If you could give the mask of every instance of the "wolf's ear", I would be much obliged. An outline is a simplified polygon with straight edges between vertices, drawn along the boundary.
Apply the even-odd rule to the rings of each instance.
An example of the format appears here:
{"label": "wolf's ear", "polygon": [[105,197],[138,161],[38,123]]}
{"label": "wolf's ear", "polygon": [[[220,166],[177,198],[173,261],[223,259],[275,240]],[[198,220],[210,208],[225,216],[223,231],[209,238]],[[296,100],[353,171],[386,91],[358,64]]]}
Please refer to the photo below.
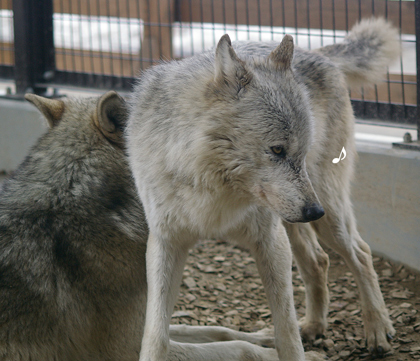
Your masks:
{"label": "wolf's ear", "polygon": [[34,94],[25,94],[25,99],[30,102],[37,107],[40,112],[44,115],[48,122],[49,127],[52,128],[57,125],[63,113],[65,108],[65,104],[62,100],[52,99],[45,98]]}
{"label": "wolf's ear", "polygon": [[290,69],[293,58],[294,48],[293,37],[290,35],[285,35],[282,41],[278,47],[270,53],[268,59],[275,65],[277,69],[283,70]]}
{"label": "wolf's ear", "polygon": [[126,102],[119,94],[114,91],[109,91],[100,97],[98,101],[94,118],[94,122],[101,132],[108,138],[113,141],[118,142],[122,142],[122,132],[126,123],[128,112]]}
{"label": "wolf's ear", "polygon": [[242,73],[245,71],[243,62],[238,58],[232,46],[231,45],[231,41],[229,36],[226,34],[221,37],[216,49],[215,60],[215,81],[224,83],[226,82],[231,83],[238,82],[238,74]]}

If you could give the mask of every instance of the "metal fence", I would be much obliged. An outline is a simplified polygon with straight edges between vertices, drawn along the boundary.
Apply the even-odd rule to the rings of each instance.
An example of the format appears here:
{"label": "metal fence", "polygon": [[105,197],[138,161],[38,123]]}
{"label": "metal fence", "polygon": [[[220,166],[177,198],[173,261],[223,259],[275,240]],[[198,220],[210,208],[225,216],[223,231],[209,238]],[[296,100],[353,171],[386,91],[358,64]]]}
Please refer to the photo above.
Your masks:
{"label": "metal fence", "polygon": [[390,68],[384,82],[371,89],[351,89],[351,96],[357,117],[418,126],[417,63],[419,49],[416,42],[416,35],[420,30],[420,0],[411,1],[373,0],[0,0],[0,78],[15,80],[17,97],[29,90],[42,94],[46,89],[73,86],[100,89],[130,90],[134,79],[142,70],[164,59],[182,58],[213,47],[223,33],[228,33],[232,39],[279,40],[287,33],[293,35],[297,44],[304,48],[313,48],[341,41],[349,29],[362,17],[381,16],[389,19],[399,28],[403,52],[399,61]]}

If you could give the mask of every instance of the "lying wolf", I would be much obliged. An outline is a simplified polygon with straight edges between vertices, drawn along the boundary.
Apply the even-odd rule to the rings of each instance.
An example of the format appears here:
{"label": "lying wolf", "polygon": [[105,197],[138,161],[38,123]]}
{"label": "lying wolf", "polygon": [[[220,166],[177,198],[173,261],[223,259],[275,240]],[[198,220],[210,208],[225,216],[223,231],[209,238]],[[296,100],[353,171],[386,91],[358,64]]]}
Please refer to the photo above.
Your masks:
{"label": "lying wolf", "polygon": [[[99,98],[51,100],[32,95],[25,96],[47,119],[50,129],[37,143],[12,177],[4,182],[0,191],[0,361],[138,361],[143,331],[147,292],[145,258],[148,229],[142,206],[138,199],[124,151],[122,129],[126,122],[127,112],[125,101],[114,92],[109,92]],[[257,333],[243,333],[220,327],[202,327],[172,326],[168,361],[277,360],[277,354],[274,349],[260,347],[273,345],[272,333],[263,330]]]}
{"label": "lying wolf", "polygon": [[[291,254],[289,238],[307,289],[307,314],[302,326],[304,336],[312,339],[325,330],[328,301],[327,277],[328,259],[317,240],[341,254],[353,272],[360,290],[368,345],[372,353],[381,355],[391,349],[387,339],[395,333],[382,297],[372,262],[370,250],[358,233],[350,199],[350,185],[356,153],[353,132],[354,119],[347,86],[376,82],[390,62],[398,55],[397,31],[383,20],[364,20],[354,27],[343,43],[311,51],[294,48],[292,36],[286,35],[280,45],[272,43],[240,42],[232,45],[227,34],[221,38],[216,49],[181,61],[173,61],[147,70],[138,81],[130,102],[131,109],[127,130],[129,161],[150,228],[146,260],[149,289],[145,328],[140,361],[163,361],[168,351],[169,323],[188,250],[200,238],[222,238],[248,248],[255,257],[272,312],[275,331],[275,344],[280,360],[301,361],[305,359],[294,308],[291,278]],[[344,146],[348,157],[338,164],[332,163]]]}

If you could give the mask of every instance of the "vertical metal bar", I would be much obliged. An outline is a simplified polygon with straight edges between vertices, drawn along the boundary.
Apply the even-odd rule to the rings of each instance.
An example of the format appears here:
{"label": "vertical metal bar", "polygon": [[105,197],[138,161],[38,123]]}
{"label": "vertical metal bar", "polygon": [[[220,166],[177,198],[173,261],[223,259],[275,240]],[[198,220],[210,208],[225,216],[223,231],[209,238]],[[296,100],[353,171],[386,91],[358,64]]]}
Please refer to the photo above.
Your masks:
{"label": "vertical metal bar", "polygon": [[113,77],[115,75],[114,70],[114,61],[113,63],[114,58],[113,51],[114,51],[113,47],[112,38],[112,34],[111,17],[111,13],[110,4],[109,0],[107,0],[106,3],[107,16],[108,30],[108,38],[109,44],[108,57],[110,65],[110,72]]}
{"label": "vertical metal bar", "polygon": [[[4,64],[5,62],[5,57],[3,49],[3,46],[0,46],[0,64]],[[0,31],[2,31],[3,27],[3,16],[0,15]],[[2,8],[2,0],[0,0],[0,11]],[[0,36],[2,35],[0,32]]]}
{"label": "vertical metal bar", "polygon": [[[133,60],[132,41],[132,33],[131,31],[134,26],[134,22],[130,16],[131,15],[130,2],[126,0],[126,13],[127,19],[128,25],[127,23],[128,29],[128,47],[127,51],[129,52],[129,61],[130,69],[129,76],[131,77],[135,76]],[[139,23],[140,22],[140,18],[138,18]]]}
{"label": "vertical metal bar", "polygon": [[[189,25],[190,29],[191,45],[191,55],[193,55],[195,54],[194,47],[194,35],[193,22],[192,5],[192,0],[189,0]],[[226,34],[226,31],[225,32]]]}
{"label": "vertical metal bar", "polygon": [[227,32],[227,28],[226,24],[227,26],[226,19],[226,5],[225,0],[222,0],[223,16],[223,23],[224,31],[225,35]]}
{"label": "vertical metal bar", "polygon": [[123,62],[124,60],[122,44],[122,36],[121,23],[122,21],[126,21],[127,30],[129,31],[130,22],[130,18],[128,17],[128,13],[126,19],[122,19],[121,16],[120,5],[120,1],[116,1],[116,15],[117,19],[115,21],[117,22],[118,32],[119,53],[120,69],[120,77],[124,77],[124,66]]}
{"label": "vertical metal bar", "polygon": [[238,31],[238,17],[237,0],[235,0],[234,3],[234,15],[236,38],[238,40],[239,40]]}
{"label": "vertical metal bar", "polygon": [[334,45],[336,42],[336,31],[335,14],[335,2],[336,1],[332,0],[332,21],[333,39]]}
{"label": "vertical metal bar", "polygon": [[[365,116],[366,112],[366,107],[364,95],[364,87],[362,87],[361,90],[361,101],[363,109],[363,113]],[[359,21],[361,21],[362,17],[362,9],[361,0],[359,0],[358,3],[359,17]]]}
{"label": "vertical metal bar", "polygon": [[97,0],[96,5],[98,21],[97,20],[98,28],[98,42],[100,62],[101,67],[100,67],[102,76],[105,72],[105,64],[103,51],[102,42],[102,31],[101,22],[102,24],[101,18],[102,16],[100,2],[101,1]]}
{"label": "vertical metal bar", "polygon": [[308,42],[308,48],[310,51],[311,47],[311,37],[310,20],[310,7],[309,0],[307,0],[307,24]]}
{"label": "vertical metal bar", "polygon": [[157,22],[158,32],[158,36],[159,42],[158,40],[159,51],[158,55],[159,54],[158,58],[161,59],[163,58],[163,54],[162,33],[162,25],[163,27],[161,16],[161,11],[160,0],[154,0],[156,1],[157,13]]}
{"label": "vertical metal bar", "polygon": [[[389,68],[387,68],[387,82],[388,100],[388,104],[391,104],[391,92],[390,79]],[[385,19],[389,20],[388,19],[388,0],[385,0]],[[390,105],[389,107],[391,109],[392,109]],[[392,114],[390,114],[391,116],[392,118]]]}
{"label": "vertical metal bar", "polygon": [[323,32],[323,17],[322,12],[323,8],[322,4],[322,0],[319,0],[319,4],[320,20],[320,42],[322,47],[324,45],[323,41],[324,37]]}
{"label": "vertical metal bar", "polygon": [[[378,115],[379,113],[379,105],[378,88],[376,83],[374,86],[375,98],[377,113]],[[375,0],[372,0],[372,16],[375,16]]]}
{"label": "vertical metal bar", "polygon": [[82,11],[81,0],[78,0],[78,7],[79,27],[79,35],[80,49],[81,67],[81,71],[85,73],[85,50],[83,38],[83,18]]}
{"label": "vertical metal bar", "polygon": [[297,12],[298,14],[297,5],[297,0],[294,0],[294,13],[295,31],[295,44],[298,45],[298,17]]}
{"label": "vertical metal bar", "polygon": [[285,0],[282,0],[282,15],[283,31],[283,35],[287,34],[286,33],[286,22],[285,5]]}
{"label": "vertical metal bar", "polygon": [[416,109],[417,115],[417,139],[420,139],[420,75],[420,38],[420,0],[415,0],[415,17],[416,39],[416,63],[417,85],[417,111]]}
{"label": "vertical metal bar", "polygon": [[[403,59],[402,55],[401,53],[400,63],[401,75],[402,99],[404,111],[404,116],[406,119],[407,115],[407,111],[405,97],[405,91],[404,82],[405,84],[404,78]],[[402,44],[402,2],[403,1],[399,0],[399,36],[400,44]]]}
{"label": "vertical metal bar", "polygon": [[175,9],[177,5],[176,6],[176,1],[175,1],[171,3],[171,0],[167,0],[168,13],[167,16],[168,22],[168,26],[170,30],[170,38],[171,36],[169,53],[171,61],[174,57],[173,50],[173,23],[175,20],[176,15],[176,11]]}
{"label": "vertical metal bar", "polygon": [[[211,0],[211,19],[213,35],[213,45],[216,45],[215,28],[215,9],[214,2],[215,1]],[[217,41],[219,40],[218,38]]]}
{"label": "vertical metal bar", "polygon": [[61,15],[59,15],[63,20],[62,22],[61,20],[61,47],[62,45],[61,49],[63,61],[63,69],[66,70],[67,70],[67,58],[66,60],[67,54],[65,50],[65,40],[64,35],[65,33],[64,22],[63,14],[65,13],[64,9],[63,0],[61,0],[60,3],[60,9],[55,11],[57,13]]}
{"label": "vertical metal bar", "polygon": [[247,34],[247,40],[250,40],[250,25],[249,8],[249,0],[246,0],[246,18]]}
{"label": "vertical metal bar", "polygon": [[90,60],[91,72],[94,73],[95,73],[95,66],[93,52],[93,44],[92,25],[92,17],[91,6],[90,8],[91,1],[87,1],[87,14],[89,21],[89,48],[90,48],[89,52],[90,56]]}
{"label": "vertical metal bar", "polygon": [[153,56],[152,35],[151,13],[151,3],[154,3],[149,0],[146,0],[147,6],[147,11],[148,31],[148,36],[150,37],[147,41],[149,45],[149,50],[148,48],[149,54],[149,61],[150,67],[154,65]]}
{"label": "vertical metal bar", "polygon": [[348,32],[349,28],[348,7],[348,0],[345,0],[345,17],[346,29],[347,34]]}
{"label": "vertical metal bar", "polygon": [[273,2],[274,1],[270,0],[269,4],[270,12],[270,19],[271,35],[271,39],[273,42],[274,38],[274,34],[273,11]]}
{"label": "vertical metal bar", "polygon": [[[348,0],[345,0],[345,15],[346,31],[346,36],[348,35],[349,27],[349,19],[348,4]],[[349,93],[350,99],[352,96],[351,89],[349,89]]]}
{"label": "vertical metal bar", "polygon": [[55,65],[55,57],[53,35],[53,4],[52,0],[13,0],[14,24],[15,69],[16,93],[23,94],[27,91],[33,91],[34,93],[41,94],[45,93],[46,88],[42,87],[37,87],[35,83],[41,83],[47,80],[51,80],[54,75]]}
{"label": "vertical metal bar", "polygon": [[257,5],[258,19],[259,35],[259,41],[262,41],[262,28],[261,11],[261,7],[260,0],[257,0]]}
{"label": "vertical metal bar", "polygon": [[136,1],[137,18],[139,21],[139,27],[140,25],[139,32],[139,36],[140,48],[139,57],[140,69],[143,70],[144,68],[144,60],[143,62],[144,54],[144,38],[142,38],[142,34],[144,36],[145,27],[145,23],[143,21],[143,31],[142,28],[142,22],[140,6],[140,0]]}
{"label": "vertical metal bar", "polygon": [[202,51],[206,50],[205,49],[205,40],[204,23],[204,15],[203,4],[203,0],[200,0],[200,18],[201,28],[202,46]]}
{"label": "vertical metal bar", "polygon": [[76,66],[76,59],[74,42],[73,25],[73,21],[76,16],[73,13],[72,5],[72,1],[70,1],[68,2],[69,6],[69,10],[70,18],[72,20],[69,21],[70,27],[70,41],[71,45],[70,49],[72,64],[72,71],[76,72],[77,71]]}

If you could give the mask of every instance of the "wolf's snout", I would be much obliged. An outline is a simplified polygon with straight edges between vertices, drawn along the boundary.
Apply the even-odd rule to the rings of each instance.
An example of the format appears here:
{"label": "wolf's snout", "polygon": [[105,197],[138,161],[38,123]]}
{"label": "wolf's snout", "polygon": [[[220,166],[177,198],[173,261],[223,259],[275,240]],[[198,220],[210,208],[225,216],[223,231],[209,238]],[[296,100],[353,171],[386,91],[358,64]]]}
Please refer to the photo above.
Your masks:
{"label": "wolf's snout", "polygon": [[310,204],[312,205],[306,206],[304,207],[303,212],[303,222],[308,222],[317,220],[322,217],[325,213],[323,207],[319,204],[315,203]]}

